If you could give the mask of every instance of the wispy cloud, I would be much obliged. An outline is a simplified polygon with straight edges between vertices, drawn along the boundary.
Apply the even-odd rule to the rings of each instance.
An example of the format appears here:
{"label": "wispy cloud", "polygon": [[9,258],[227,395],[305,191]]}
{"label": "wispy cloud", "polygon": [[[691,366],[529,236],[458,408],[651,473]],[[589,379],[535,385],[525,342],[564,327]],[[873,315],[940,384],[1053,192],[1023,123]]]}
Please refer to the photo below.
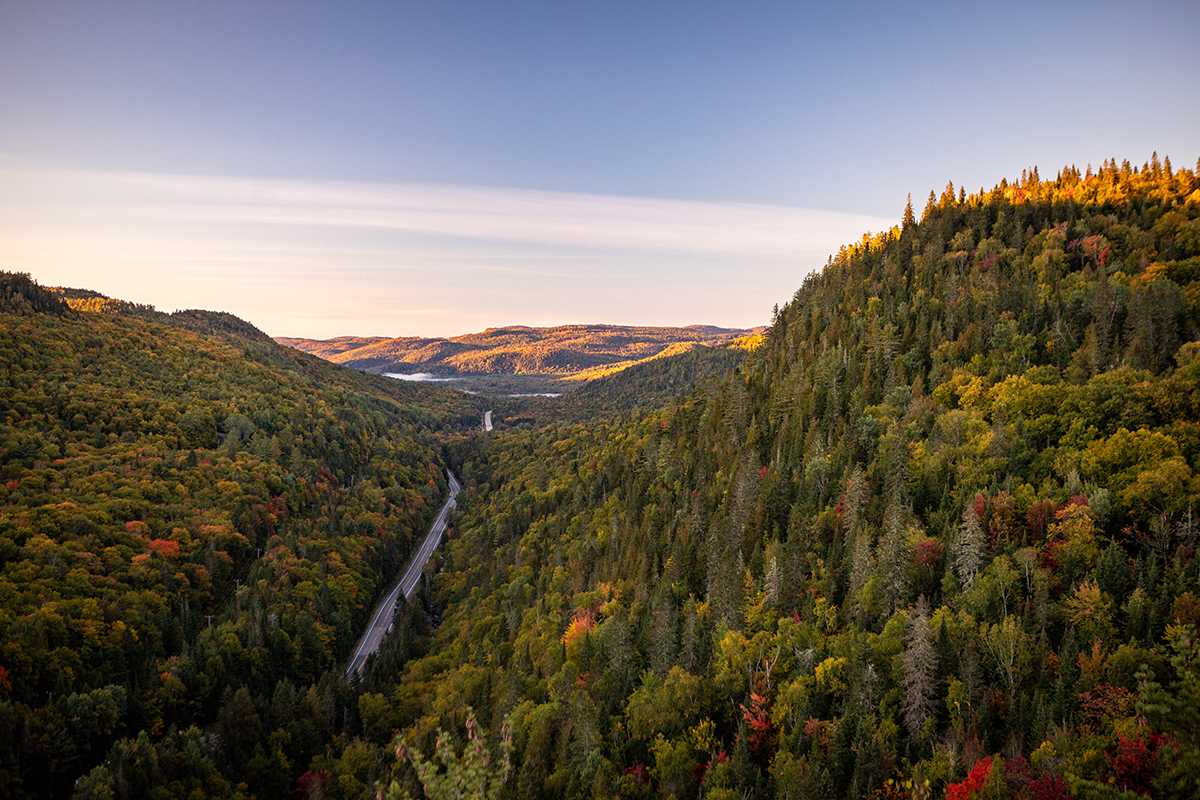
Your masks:
{"label": "wispy cloud", "polygon": [[43,282],[83,286],[169,308],[199,306],[232,310],[271,332],[322,335],[353,333],[457,334],[481,324],[593,321],[754,324],[765,321],[771,304],[790,296],[804,275],[843,243],[889,226],[892,221],[865,215],[789,207],[449,185],[383,184],[68,170],[7,169],[0,163],[0,267],[30,270]]}
{"label": "wispy cloud", "polygon": [[881,230],[892,221],[866,215],[778,206],[691,201],[485,187],[415,184],[383,184],[260,179],[140,173],[57,171],[25,176],[44,193],[66,190],[74,197],[102,201],[148,220],[197,224],[214,223],[374,229],[430,236],[563,247],[757,256],[776,256],[807,252],[858,237],[866,230]]}

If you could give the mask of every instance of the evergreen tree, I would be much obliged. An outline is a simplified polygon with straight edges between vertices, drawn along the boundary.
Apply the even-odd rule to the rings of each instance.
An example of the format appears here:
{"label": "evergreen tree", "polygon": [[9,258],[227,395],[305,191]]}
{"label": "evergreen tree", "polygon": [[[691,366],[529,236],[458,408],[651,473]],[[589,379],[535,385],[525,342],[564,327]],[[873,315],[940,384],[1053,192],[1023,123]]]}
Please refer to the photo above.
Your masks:
{"label": "evergreen tree", "polygon": [[913,738],[921,738],[926,723],[936,713],[936,693],[937,657],[933,633],[930,625],[926,598],[922,595],[911,613],[903,656],[903,704],[905,724]]}
{"label": "evergreen tree", "polygon": [[884,529],[878,549],[878,569],[888,601],[888,612],[893,611],[906,600],[909,588],[911,553],[905,517],[900,501],[894,495],[885,512]]}
{"label": "evergreen tree", "polygon": [[981,566],[984,546],[984,537],[982,527],[973,501],[968,503],[964,511],[955,546],[953,564],[960,583],[965,588],[972,584]]}
{"label": "evergreen tree", "polygon": [[769,560],[768,564],[767,571],[764,577],[764,590],[765,600],[768,606],[773,607],[778,605],[780,598],[780,572],[778,560],[776,556],[772,555]]}

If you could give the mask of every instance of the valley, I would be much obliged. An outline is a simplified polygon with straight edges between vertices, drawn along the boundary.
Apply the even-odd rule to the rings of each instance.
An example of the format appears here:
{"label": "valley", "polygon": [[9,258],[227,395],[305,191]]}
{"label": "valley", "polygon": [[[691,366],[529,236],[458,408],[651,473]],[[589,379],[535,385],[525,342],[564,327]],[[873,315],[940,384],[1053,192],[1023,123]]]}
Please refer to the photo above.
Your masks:
{"label": "valley", "polygon": [[[973,195],[950,188],[888,230],[847,246],[807,278],[765,329],[506,328],[407,349],[391,340],[275,341],[236,316],[197,310],[168,313],[85,290],[42,287],[25,274],[0,274],[0,721],[0,783],[12,797],[418,797],[443,776],[488,797],[982,797],[981,787],[1011,797],[1196,796],[1199,605],[1195,511],[1200,481],[1200,176],[1157,161],[1019,178]],[[467,736],[462,757],[446,749]]]}
{"label": "valley", "polygon": [[[456,498],[462,487],[453,474],[447,472],[448,489],[447,498],[434,520],[427,535],[393,586],[376,607],[365,630],[355,646],[345,673],[347,679],[353,679],[360,671],[368,658],[377,652],[384,638],[390,630],[395,616],[397,603],[402,600],[406,602],[411,598],[430,558],[440,543],[447,527],[451,513],[456,505]],[[490,431],[490,421],[485,423],[486,429]],[[485,421],[490,418],[490,412],[486,412]]]}
{"label": "valley", "polygon": [[119,2],[0,0],[0,644],[0,800],[1200,800],[1200,1],[913,3],[454,2]]}

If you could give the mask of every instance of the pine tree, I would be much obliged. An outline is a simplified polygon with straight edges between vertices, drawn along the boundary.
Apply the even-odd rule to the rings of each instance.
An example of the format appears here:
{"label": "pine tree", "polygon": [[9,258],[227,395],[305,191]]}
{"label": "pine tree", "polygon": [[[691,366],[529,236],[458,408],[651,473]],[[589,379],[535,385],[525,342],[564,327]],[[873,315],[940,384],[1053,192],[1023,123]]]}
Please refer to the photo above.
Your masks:
{"label": "pine tree", "polygon": [[694,673],[700,671],[703,654],[701,650],[703,645],[701,628],[697,613],[696,603],[694,598],[689,597],[683,609],[683,616],[680,651],[680,663],[687,670]]}
{"label": "pine tree", "polygon": [[843,497],[843,521],[845,529],[849,534],[854,534],[861,525],[868,497],[869,489],[866,479],[860,466],[856,466],[847,482]]}
{"label": "pine tree", "polygon": [[632,685],[638,671],[634,662],[636,654],[628,624],[624,616],[615,616],[606,622],[603,628],[604,636],[604,645],[608,658],[607,670],[613,677],[622,692]]}
{"label": "pine tree", "polygon": [[907,230],[916,224],[912,203],[912,197],[910,192],[907,197],[906,205],[903,213],[902,224],[902,230]]}
{"label": "pine tree", "polygon": [[928,719],[932,717],[936,709],[936,690],[937,656],[935,650],[933,633],[929,622],[927,602],[923,594],[919,599],[909,623],[905,650],[903,655],[904,723],[913,737],[919,737],[922,729]]}
{"label": "pine tree", "polygon": [[873,563],[870,531],[864,527],[860,527],[854,538],[848,592],[848,603],[852,605],[857,603],[856,596],[869,577]]}
{"label": "pine tree", "polygon": [[878,568],[889,603],[889,611],[893,610],[903,602],[909,590],[909,569],[911,562],[911,552],[903,508],[898,500],[893,499],[885,513],[884,530],[879,547]]}
{"label": "pine tree", "polygon": [[936,208],[936,195],[934,191],[930,190],[926,205],[922,213],[921,221],[924,222],[929,219]]}
{"label": "pine tree", "polygon": [[780,572],[777,558],[773,555],[769,561],[768,567],[764,579],[764,590],[766,605],[773,607],[778,605],[780,594]]}
{"label": "pine tree", "polygon": [[670,596],[664,592],[660,597],[656,598],[652,604],[651,615],[650,659],[652,668],[660,675],[665,674],[676,660],[676,609]]}
{"label": "pine tree", "polygon": [[978,572],[982,561],[984,540],[982,528],[973,502],[969,502],[963,514],[962,523],[956,543],[953,564],[961,585],[965,588],[970,586]]}

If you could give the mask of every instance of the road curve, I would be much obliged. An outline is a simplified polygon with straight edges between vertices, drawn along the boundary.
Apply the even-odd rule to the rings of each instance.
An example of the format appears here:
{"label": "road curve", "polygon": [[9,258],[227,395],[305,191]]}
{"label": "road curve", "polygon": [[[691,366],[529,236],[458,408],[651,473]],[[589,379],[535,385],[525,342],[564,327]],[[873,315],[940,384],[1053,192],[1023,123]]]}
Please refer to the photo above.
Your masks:
{"label": "road curve", "polygon": [[484,415],[483,424],[483,431],[493,431],[492,414],[492,410],[487,410]]}
{"label": "road curve", "polygon": [[417,552],[411,558],[400,578],[377,606],[366,629],[357,643],[345,672],[345,677],[349,679],[361,670],[369,656],[377,651],[392,625],[396,605],[401,595],[407,600],[413,594],[427,562],[442,540],[451,510],[456,506],[456,496],[462,488],[453,473],[448,470],[449,494]]}

